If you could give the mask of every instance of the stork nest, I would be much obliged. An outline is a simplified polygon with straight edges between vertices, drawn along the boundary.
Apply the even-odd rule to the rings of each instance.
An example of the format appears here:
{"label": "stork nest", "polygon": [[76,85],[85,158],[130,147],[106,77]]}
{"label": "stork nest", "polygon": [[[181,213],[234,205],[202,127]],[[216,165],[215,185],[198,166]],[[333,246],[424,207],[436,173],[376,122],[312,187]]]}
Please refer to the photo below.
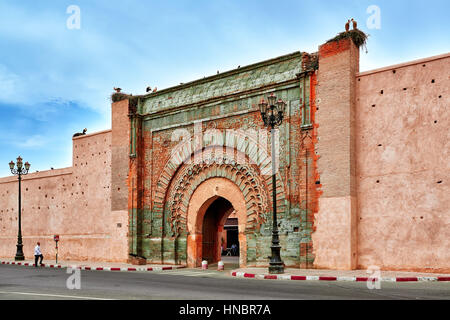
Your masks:
{"label": "stork nest", "polygon": [[137,112],[137,107],[139,99],[141,96],[140,95],[134,96],[130,94],[120,93],[122,92],[116,92],[111,95],[111,101],[114,102],[118,102],[127,99],[129,100],[129,113],[134,114]]}
{"label": "stork nest", "polygon": [[130,94],[120,93],[115,93],[111,95],[111,101],[114,102],[118,102],[123,100],[128,99],[130,100],[130,104],[137,105],[138,100],[141,96],[140,95],[134,96]]}
{"label": "stork nest", "polygon": [[124,100],[129,98],[131,96],[128,94],[117,92],[111,95],[111,100],[112,102],[116,102]]}
{"label": "stork nest", "polygon": [[369,36],[369,35],[358,29],[354,29],[347,32],[345,31],[340,33],[335,37],[327,41],[327,43],[332,42],[338,41],[350,38],[353,42],[358,48],[362,46],[366,47],[367,40]]}

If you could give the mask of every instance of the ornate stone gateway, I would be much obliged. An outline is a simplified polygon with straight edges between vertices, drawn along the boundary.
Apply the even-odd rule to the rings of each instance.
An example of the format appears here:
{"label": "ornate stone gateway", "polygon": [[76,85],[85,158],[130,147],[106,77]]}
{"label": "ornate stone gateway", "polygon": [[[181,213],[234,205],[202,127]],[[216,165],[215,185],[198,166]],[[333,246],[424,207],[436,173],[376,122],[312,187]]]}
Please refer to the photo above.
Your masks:
{"label": "ornate stone gateway", "polygon": [[314,207],[314,154],[312,144],[314,137],[312,103],[314,95],[315,69],[307,69],[305,62],[315,57],[298,52],[143,96],[123,96],[129,99],[130,135],[129,209],[129,250],[131,255],[145,257],[149,263],[182,264],[199,267],[203,258],[213,262],[220,259],[221,234],[227,217],[232,211],[238,219],[240,266],[266,266],[270,254],[272,193],[270,137],[263,125],[258,108],[259,99],[272,92],[288,103],[285,122],[277,133],[277,208],[283,259],[288,267],[312,264],[311,236]]}

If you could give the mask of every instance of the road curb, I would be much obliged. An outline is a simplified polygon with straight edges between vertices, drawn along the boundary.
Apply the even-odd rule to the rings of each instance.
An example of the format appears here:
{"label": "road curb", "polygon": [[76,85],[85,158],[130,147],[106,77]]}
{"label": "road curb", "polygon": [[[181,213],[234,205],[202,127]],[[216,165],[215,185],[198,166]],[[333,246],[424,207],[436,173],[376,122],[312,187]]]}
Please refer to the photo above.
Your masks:
{"label": "road curb", "polygon": [[[271,280],[285,280],[308,281],[335,281],[358,282],[366,282],[370,280],[374,281],[377,279],[375,278],[350,276],[318,276],[312,275],[308,276],[292,275],[280,275],[258,274],[232,271],[231,276],[239,278],[243,278]],[[72,268],[75,266],[77,269],[89,271],[104,271],[127,272],[141,272],[160,271],[181,269],[186,267],[185,265],[177,266],[151,267],[97,267],[55,264],[43,264],[42,267],[51,268]],[[450,282],[450,276],[444,276],[442,277],[391,277],[379,278],[379,281],[384,282]],[[0,261],[0,264],[22,266],[34,267],[34,263],[29,263],[10,261]]]}
{"label": "road curb", "polygon": [[[378,278],[343,276],[310,276],[288,275],[280,275],[258,274],[247,273],[243,272],[232,271],[231,276],[239,278],[248,278],[270,280],[280,280],[315,281],[336,281],[359,282],[376,281]],[[388,277],[384,278],[379,278],[379,281],[384,282],[422,282],[445,281],[450,281],[450,277]]]}
{"label": "road curb", "polygon": [[[116,271],[129,272],[138,271],[142,272],[153,271],[160,271],[180,269],[187,267],[185,265],[177,266],[152,267],[121,267],[123,268],[117,267],[98,267],[80,266],[72,265],[50,264],[42,264],[42,267],[51,268],[73,268],[74,266],[78,269],[82,270],[95,271]],[[26,266],[30,267],[34,267],[34,263],[13,262],[9,261],[0,261],[1,264],[8,265]]]}

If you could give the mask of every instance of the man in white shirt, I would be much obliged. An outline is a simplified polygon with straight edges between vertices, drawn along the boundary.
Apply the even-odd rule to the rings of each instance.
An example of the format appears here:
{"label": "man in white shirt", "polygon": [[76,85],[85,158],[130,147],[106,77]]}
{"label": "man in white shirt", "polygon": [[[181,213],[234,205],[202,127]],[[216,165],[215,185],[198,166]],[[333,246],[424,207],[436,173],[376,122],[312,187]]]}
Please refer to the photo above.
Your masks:
{"label": "man in white shirt", "polygon": [[43,256],[41,252],[40,246],[40,242],[37,242],[37,244],[34,250],[35,260],[35,266],[36,268],[38,264],[38,260],[40,257],[40,264],[42,267]]}

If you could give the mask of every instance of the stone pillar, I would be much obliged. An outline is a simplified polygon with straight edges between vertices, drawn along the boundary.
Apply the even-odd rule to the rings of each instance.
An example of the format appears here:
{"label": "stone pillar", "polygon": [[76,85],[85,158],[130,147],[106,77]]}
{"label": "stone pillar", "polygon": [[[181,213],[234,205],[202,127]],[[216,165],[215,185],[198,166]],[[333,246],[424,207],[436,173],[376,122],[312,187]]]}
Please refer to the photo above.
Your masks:
{"label": "stone pillar", "polygon": [[111,186],[112,190],[111,199],[111,207],[112,211],[121,210],[127,210],[128,206],[128,194],[127,183],[129,164],[130,123],[128,113],[129,99],[125,99],[112,104],[112,144],[111,148],[112,155],[111,164],[112,168]]}
{"label": "stone pillar", "polygon": [[202,234],[200,233],[196,233],[188,235],[187,240],[187,267],[190,268],[195,268],[201,266],[202,256],[201,258],[202,252]]}
{"label": "stone pillar", "polygon": [[[129,99],[125,99],[111,104],[112,115],[111,119],[112,123],[111,152],[111,211],[112,217],[119,216],[128,216],[128,188],[127,183],[129,167],[129,159],[130,123],[128,115],[129,111]],[[126,256],[129,252],[130,239],[127,239],[128,247],[125,242],[121,247],[126,247],[127,252]],[[122,228],[127,228],[129,227],[123,224]],[[129,226],[129,218],[127,219],[121,219],[128,221]],[[112,250],[116,250],[113,246]]]}
{"label": "stone pillar", "polygon": [[333,42],[322,45],[319,49],[319,66],[317,92],[317,105],[316,120],[319,140],[317,144],[316,152],[319,157],[318,166],[320,181],[315,183],[322,185],[322,194],[319,199],[319,208],[316,217],[316,230],[312,236],[315,258],[314,267],[319,268],[325,268],[351,270],[357,268],[357,208],[355,166],[355,113],[356,75],[359,71],[359,50],[349,38],[338,42]]}

